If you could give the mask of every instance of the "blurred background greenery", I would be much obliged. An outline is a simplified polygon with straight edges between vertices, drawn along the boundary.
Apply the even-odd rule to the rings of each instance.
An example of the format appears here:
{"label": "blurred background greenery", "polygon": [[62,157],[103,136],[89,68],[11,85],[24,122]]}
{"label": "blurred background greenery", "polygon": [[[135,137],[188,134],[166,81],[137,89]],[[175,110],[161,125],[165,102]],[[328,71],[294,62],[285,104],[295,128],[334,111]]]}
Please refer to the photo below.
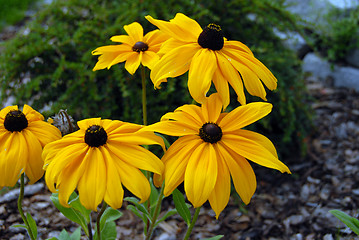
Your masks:
{"label": "blurred background greenery", "polygon": [[[268,101],[274,105],[273,112],[251,128],[269,137],[275,144],[281,156],[288,156],[296,152],[305,152],[305,139],[311,131],[311,115],[308,105],[308,100],[301,70],[300,61],[294,52],[286,48],[273,32],[274,28],[283,31],[297,30],[295,17],[282,7],[284,1],[258,0],[139,0],[135,1],[129,0],[116,1],[112,0],[75,0],[55,1],[38,11],[26,25],[27,31],[19,32],[16,36],[1,44],[0,61],[1,100],[3,104],[11,96],[15,98],[14,103],[21,105],[28,104],[50,117],[61,109],[66,109],[77,121],[89,117],[98,117],[116,119],[137,123],[142,123],[141,102],[141,83],[139,71],[132,76],[125,71],[123,64],[117,64],[109,70],[91,71],[97,61],[97,56],[92,56],[91,51],[100,46],[112,44],[110,36],[124,34],[123,26],[137,20],[147,32],[156,28],[143,18],[149,14],[155,18],[166,20],[172,19],[176,13],[181,12],[194,19],[203,26],[213,22],[218,23],[222,28],[227,39],[241,41],[251,48],[257,58],[267,66],[278,79],[278,89],[273,92],[268,91]],[[192,102],[186,86],[187,74],[176,79],[170,79],[158,90],[154,90],[151,81],[147,84],[149,124],[160,120],[160,116],[184,104]],[[232,90],[232,100],[228,110],[237,107],[236,96]],[[18,10],[19,14],[29,4],[30,0],[20,2]],[[247,95],[250,102],[262,100]],[[12,2],[0,0],[4,3]],[[1,17],[5,16],[1,11]]]}

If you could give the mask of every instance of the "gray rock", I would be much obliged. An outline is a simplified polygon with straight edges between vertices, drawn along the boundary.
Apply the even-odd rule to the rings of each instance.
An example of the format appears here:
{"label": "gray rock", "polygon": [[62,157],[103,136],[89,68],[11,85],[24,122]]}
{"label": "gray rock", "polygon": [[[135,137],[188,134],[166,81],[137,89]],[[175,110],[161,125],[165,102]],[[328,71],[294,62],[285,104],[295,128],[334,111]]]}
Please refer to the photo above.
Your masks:
{"label": "gray rock", "polygon": [[321,58],[313,53],[309,53],[304,57],[302,67],[303,72],[309,73],[320,81],[325,83],[330,86],[330,85],[334,85],[336,87],[344,87],[358,91],[359,91],[359,69],[352,67],[343,67],[336,65],[331,66],[329,62]]}
{"label": "gray rock", "polygon": [[[34,194],[39,192],[44,188],[44,184],[42,183],[35,183],[37,184],[29,185],[25,186],[24,191],[24,196],[29,196],[34,195]],[[16,189],[12,190],[0,197],[0,203],[9,202],[17,199],[19,195],[20,189]]]}
{"label": "gray rock", "polygon": [[358,67],[359,69],[359,49],[355,49],[351,51],[347,54],[347,55],[345,59],[347,63],[355,67]]}
{"label": "gray rock", "polygon": [[351,67],[335,67],[335,70],[333,75],[334,79],[334,86],[339,87],[344,87],[352,89],[354,89],[359,92],[359,69]]}

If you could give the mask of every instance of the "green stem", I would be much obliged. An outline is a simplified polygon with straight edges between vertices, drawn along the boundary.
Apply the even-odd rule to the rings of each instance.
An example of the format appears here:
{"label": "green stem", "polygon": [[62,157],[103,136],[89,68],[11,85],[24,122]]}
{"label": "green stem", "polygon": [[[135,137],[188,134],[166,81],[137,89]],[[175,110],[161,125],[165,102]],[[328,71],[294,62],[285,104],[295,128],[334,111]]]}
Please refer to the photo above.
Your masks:
{"label": "green stem", "polygon": [[188,228],[186,234],[184,238],[184,240],[188,240],[192,231],[193,228],[198,218],[200,210],[201,207],[197,207],[195,212],[191,223]]}
{"label": "green stem", "polygon": [[157,202],[153,217],[151,223],[151,224],[148,230],[147,235],[145,239],[147,240],[151,239],[154,229],[155,225],[161,209],[161,204],[164,196],[163,194],[164,188],[164,184],[163,182],[161,189]]}
{"label": "green stem", "polygon": [[24,174],[22,174],[20,178],[20,192],[18,200],[18,209],[20,214],[22,218],[24,223],[25,223],[27,230],[31,240],[35,240],[35,236],[34,238],[32,231],[23,211],[22,207],[22,203],[24,196]]}
{"label": "green stem", "polygon": [[142,88],[142,101],[143,119],[143,125],[147,126],[145,125],[149,124],[147,122],[147,107],[146,90],[146,83],[145,68],[142,64],[141,66],[141,70]]}
{"label": "green stem", "polygon": [[100,221],[101,217],[106,209],[107,207],[107,203],[103,202],[103,204],[99,213],[98,213],[96,222],[97,226],[97,232],[98,240],[101,240],[101,236]]}

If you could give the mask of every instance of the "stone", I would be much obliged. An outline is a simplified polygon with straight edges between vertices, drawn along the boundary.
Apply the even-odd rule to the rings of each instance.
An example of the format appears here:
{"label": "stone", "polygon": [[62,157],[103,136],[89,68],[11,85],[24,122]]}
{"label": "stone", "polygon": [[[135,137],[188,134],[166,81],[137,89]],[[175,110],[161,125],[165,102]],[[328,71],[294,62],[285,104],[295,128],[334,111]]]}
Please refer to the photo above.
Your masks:
{"label": "stone", "polygon": [[335,71],[333,75],[334,79],[334,86],[337,87],[344,87],[352,89],[354,89],[359,92],[359,69],[351,67],[335,67]]}
{"label": "stone", "polygon": [[358,67],[359,69],[359,49],[354,49],[348,53],[345,59],[347,63],[355,67]]}

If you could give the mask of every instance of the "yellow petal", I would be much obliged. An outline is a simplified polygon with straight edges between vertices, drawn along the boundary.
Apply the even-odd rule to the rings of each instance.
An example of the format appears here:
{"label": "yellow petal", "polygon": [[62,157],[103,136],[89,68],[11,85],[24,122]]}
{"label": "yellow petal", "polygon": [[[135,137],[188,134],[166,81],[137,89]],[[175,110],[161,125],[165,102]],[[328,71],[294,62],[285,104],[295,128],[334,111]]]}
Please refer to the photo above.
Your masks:
{"label": "yellow petal", "polygon": [[246,105],[242,106],[240,106],[230,112],[225,116],[223,118],[220,123],[221,128],[224,133],[238,130],[262,118],[271,112],[272,108],[272,104],[268,103],[258,102],[254,102],[256,103],[250,103]]}
{"label": "yellow petal", "polygon": [[[61,151],[55,151],[55,153],[47,154],[44,159],[46,167],[45,179],[48,187],[51,192],[57,191],[54,185],[57,181],[58,177],[65,168],[71,165],[79,165],[84,158],[86,153],[89,148],[86,143],[78,144],[74,143],[74,144],[61,148]],[[45,145],[45,150],[47,149],[49,145]],[[49,161],[50,156],[52,158]]]}
{"label": "yellow petal", "polygon": [[101,151],[106,163],[107,170],[106,183],[107,189],[106,187],[106,192],[104,198],[105,202],[113,208],[116,209],[120,208],[122,206],[124,191],[122,187],[120,175],[117,169],[117,165],[112,161],[117,161],[117,158],[110,154],[106,148],[100,148],[100,152]]}
{"label": "yellow petal", "polygon": [[26,129],[22,131],[23,136],[24,136],[26,141],[26,145],[28,149],[28,157],[25,172],[30,181],[29,184],[33,184],[34,183],[42,177],[44,173],[43,166],[44,163],[41,157],[42,151],[42,147],[40,143],[34,135],[30,131],[26,131]]}
{"label": "yellow petal", "polygon": [[134,52],[132,55],[127,58],[125,65],[125,68],[132,76],[138,68],[142,60],[142,56],[143,54],[141,51],[140,53]]}
{"label": "yellow petal", "polygon": [[259,143],[254,140],[238,135],[230,134],[224,134],[221,141],[226,147],[232,150],[238,154],[258,164],[269,168],[276,169],[282,172],[290,173],[290,171],[286,165],[285,165],[269,151],[263,146]]}
{"label": "yellow petal", "polygon": [[113,162],[117,164],[117,169],[120,175],[121,180],[123,185],[131,192],[139,198],[141,199],[141,203],[147,200],[150,194],[151,188],[150,190],[150,185],[147,179],[143,174],[141,171],[136,168],[131,166],[124,162],[120,160],[116,161]]}
{"label": "yellow petal", "polygon": [[250,55],[253,56],[254,56],[252,51],[244,44],[238,41],[225,41],[224,43],[224,47],[229,49],[234,49],[245,52]]}
{"label": "yellow petal", "polygon": [[184,180],[184,176],[189,159],[198,146],[202,144],[202,140],[197,136],[184,136],[175,141],[169,148],[166,152],[162,159],[162,160],[165,165],[165,173],[164,171],[165,182],[164,195],[167,196],[171,194]]}
{"label": "yellow petal", "polygon": [[193,57],[190,67],[189,71],[188,84],[189,91],[194,100],[200,103],[204,103],[206,100],[206,94],[211,86],[211,82],[213,75],[217,68],[217,62],[215,53],[211,50],[207,49],[202,49],[196,53]]}
{"label": "yellow petal", "polygon": [[110,152],[127,164],[134,167],[149,171],[160,174],[162,174],[164,169],[163,163],[161,161],[158,157],[146,149],[140,146],[136,146],[125,144],[122,142],[116,142],[112,141],[105,145],[109,152]]}
{"label": "yellow petal", "polygon": [[101,203],[104,198],[105,193],[107,188],[106,184],[106,180],[107,168],[105,162],[104,157],[101,152],[98,148],[89,148],[88,153],[92,157],[87,160],[87,165],[85,170],[81,178],[78,183],[78,188],[80,201],[86,209],[90,209],[97,212],[97,206]]}
{"label": "yellow petal", "polygon": [[230,98],[228,82],[227,81],[223,76],[219,70],[219,67],[215,72],[212,80],[214,84],[217,91],[221,98],[221,102],[223,103],[223,110],[225,110],[227,106],[228,106],[230,102]]}
{"label": "yellow petal", "polygon": [[187,198],[192,203],[194,208],[202,206],[208,199],[210,195],[214,188],[217,178],[218,169],[217,168],[217,156],[212,144],[207,143],[203,143],[198,146],[192,154],[190,158],[186,169],[184,183],[185,190]]}
{"label": "yellow petal", "polygon": [[237,134],[248,139],[250,139],[256,142],[264,147],[270,152],[271,152],[274,157],[278,158],[277,152],[274,145],[273,144],[268,138],[262,135],[255,132],[241,129],[242,130],[237,130],[239,131],[235,133]]}
{"label": "yellow petal", "polygon": [[204,117],[206,122],[216,123],[221,113],[222,107],[222,102],[220,97],[218,93],[214,93],[210,95],[206,103],[202,105],[202,113]]}
{"label": "yellow petal", "polygon": [[134,46],[136,42],[134,42],[132,38],[130,36],[126,35],[115,35],[117,36],[112,36],[110,39],[111,41],[116,42],[124,43],[130,46]]}
{"label": "yellow petal", "polygon": [[130,133],[118,134],[114,134],[108,135],[108,144],[121,144],[121,142],[127,144],[132,145],[151,145],[156,144],[162,146],[163,149],[165,149],[165,145],[162,137],[158,136],[152,132],[151,132],[141,131],[143,132]]}
{"label": "yellow petal", "polygon": [[35,121],[29,123],[27,128],[23,130],[26,131],[30,131],[36,138],[40,143],[42,147],[51,142],[57,140],[61,138],[61,133],[58,128],[46,122],[42,121]]}
{"label": "yellow petal", "polygon": [[216,218],[218,219],[219,215],[228,203],[230,195],[231,187],[230,176],[228,168],[223,158],[219,153],[219,150],[217,144],[213,145],[217,153],[218,159],[217,157],[218,163],[218,173],[216,183],[214,188],[212,192],[209,197],[209,201],[211,205],[212,208],[216,214]]}
{"label": "yellow petal", "polygon": [[172,77],[176,77],[185,73],[189,69],[192,58],[200,48],[196,42],[191,44],[187,44],[173,49],[162,57],[155,65],[151,71],[150,77],[156,89],[162,82],[164,82],[166,78]]}
{"label": "yellow petal", "polygon": [[199,129],[196,129],[189,125],[174,121],[164,121],[162,122],[158,122],[154,124],[145,127],[140,131],[149,131],[156,132],[172,136],[182,136],[189,135],[198,134]]}
{"label": "yellow petal", "polygon": [[101,118],[88,118],[90,119],[85,119],[77,122],[78,127],[83,130],[87,130],[87,128],[91,127],[89,126],[97,125],[101,126]]}
{"label": "yellow petal", "polygon": [[181,106],[176,109],[175,112],[184,112],[193,117],[199,126],[203,125],[206,121],[202,113],[202,108],[198,106],[191,104],[187,104],[182,106]]}
{"label": "yellow petal", "polygon": [[148,44],[149,48],[148,50],[151,51],[158,52],[158,51],[162,44],[170,38],[169,35],[166,34],[159,30],[153,30],[155,31],[148,32],[144,37],[143,41]]}
{"label": "yellow petal", "polygon": [[241,59],[238,59],[238,56],[233,54],[232,51],[228,51],[224,49],[221,50],[221,51],[225,57],[229,60],[233,67],[237,69],[239,72],[241,76],[245,86],[247,90],[251,95],[260,97],[264,100],[266,100],[266,93],[262,83],[257,75],[254,71],[243,64]]}
{"label": "yellow petal", "polygon": [[174,19],[171,19],[170,22],[165,21],[161,20],[157,20],[148,15],[148,16],[144,17],[150,22],[156,26],[162,31],[174,38],[182,41],[189,42],[197,42],[197,40],[199,36],[202,31],[202,29],[198,23],[197,22],[181,13],[177,13]]}
{"label": "yellow petal", "polygon": [[135,43],[139,41],[143,41],[143,29],[141,25],[137,22],[133,22],[133,23],[124,26],[124,30],[128,33],[129,36],[132,40]]}
{"label": "yellow petal", "polygon": [[1,108],[0,115],[0,119],[2,120],[2,124],[6,116],[10,111],[14,110],[18,110],[18,106],[16,105],[12,105],[14,106],[8,106],[2,109]]}
{"label": "yellow petal", "polygon": [[[217,54],[218,63],[218,67],[219,66],[216,72],[217,74],[217,81],[228,81],[228,82],[232,87],[236,93],[237,95],[237,101],[241,102],[241,106],[246,104],[246,98],[244,92],[243,84],[242,79],[238,72],[232,65],[221,51]],[[218,91],[219,91],[217,87],[216,85],[217,92]],[[215,79],[214,82],[216,84]]]}
{"label": "yellow petal", "polygon": [[[88,154],[80,155],[74,157],[72,162],[67,167],[62,170],[60,175],[57,179],[57,185],[59,196],[59,200],[60,204],[66,207],[69,207],[68,202],[70,196],[73,192],[78,184],[80,179],[83,175],[87,167],[91,163],[92,157],[93,159],[92,151],[89,151]],[[52,176],[50,174],[47,178],[47,170],[45,177],[47,185],[49,180]]]}
{"label": "yellow petal", "polygon": [[22,111],[25,115],[28,121],[28,122],[37,121],[43,121],[44,119],[43,115],[38,112],[29,106],[30,105],[25,104],[23,108],[23,111]]}
{"label": "yellow petal", "polygon": [[16,132],[15,132],[4,135],[1,140],[0,151],[0,186],[9,186],[11,187],[15,185],[20,176],[25,170],[26,165],[29,154],[28,149],[25,138],[22,133]]}
{"label": "yellow petal", "polygon": [[144,52],[143,51],[142,60],[142,64],[150,69],[154,68],[153,67],[159,60],[160,59],[158,55],[154,52],[148,50]]}

